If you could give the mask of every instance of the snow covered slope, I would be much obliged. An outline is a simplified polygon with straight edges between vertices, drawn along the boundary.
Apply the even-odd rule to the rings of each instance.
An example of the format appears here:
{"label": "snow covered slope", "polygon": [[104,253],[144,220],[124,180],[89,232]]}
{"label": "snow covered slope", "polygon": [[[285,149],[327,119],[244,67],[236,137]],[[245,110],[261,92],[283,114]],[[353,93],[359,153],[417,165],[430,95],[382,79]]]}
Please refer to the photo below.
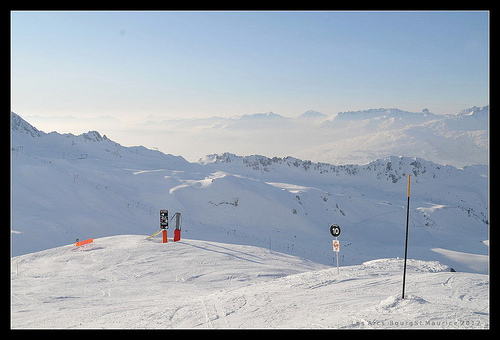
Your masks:
{"label": "snow covered slope", "polygon": [[[150,203],[156,201],[163,206],[162,198],[164,194],[161,181],[147,186],[144,191],[137,191],[144,184],[134,176],[144,169],[158,169],[160,164],[168,164],[169,171],[182,169],[190,164],[181,157],[177,157],[141,147],[125,148],[94,131],[77,136],[70,134],[61,135],[55,132],[47,134],[37,130],[18,116],[12,113],[11,175],[12,219],[12,251],[14,255],[50,248],[71,242],[76,238],[86,238],[140,232],[144,228],[156,230],[157,222],[158,205]],[[149,199],[143,199],[141,195],[147,195]]]}
{"label": "snow covered slope", "polygon": [[300,258],[256,247],[185,239],[179,242],[163,244],[154,239],[146,240],[144,235],[123,235],[96,239],[95,244],[76,248],[70,245],[15,257],[11,261],[11,327],[16,328],[377,328],[489,328],[488,276],[480,274],[449,272],[448,267],[436,262],[409,260],[405,300],[400,299],[402,259],[380,259],[353,266],[342,267],[339,275],[335,269]]}
{"label": "snow covered slope", "polygon": [[[460,169],[450,166],[442,166],[419,158],[391,157],[374,161],[364,166],[352,165],[338,166],[299,160],[291,157],[283,158],[256,156],[241,157],[227,153],[220,155],[210,155],[201,161],[206,167],[219,171],[210,186],[200,188],[193,186],[180,188],[190,192],[189,197],[196,197],[201,201],[208,200],[212,187],[217,192],[225,192],[215,188],[217,181],[222,185],[230,181],[249,182],[241,188],[235,187],[223,198],[217,198],[221,202],[234,202],[238,198],[238,207],[225,205],[217,212],[230,215],[233,223],[247,226],[244,230],[258,230],[257,234],[270,237],[269,244],[275,238],[283,243],[276,245],[278,250],[304,256],[323,263],[331,251],[325,240],[325,231],[330,223],[337,223],[343,227],[341,260],[346,264],[358,264],[372,258],[401,256],[401,242],[404,238],[407,175],[412,174],[412,192],[410,222],[410,253],[414,258],[445,261],[456,269],[484,273],[488,270],[488,247],[484,242],[488,237],[488,194],[487,167],[479,166]],[[247,188],[254,188],[260,195],[258,209],[244,209],[245,203],[240,197],[245,197]],[[207,221],[212,210],[200,203],[197,207]],[[266,225],[274,225],[276,230],[266,232]],[[266,246],[265,240],[261,238],[260,246]]]}
{"label": "snow covered slope", "polygon": [[158,211],[165,208],[183,215],[182,235],[187,238],[258,246],[306,258],[324,264],[333,264],[332,239],[328,231],[330,224],[337,223],[342,227],[340,262],[342,266],[355,265],[378,258],[403,257],[407,174],[412,174],[412,193],[410,219],[409,258],[439,261],[459,271],[488,273],[489,212],[488,207],[488,166],[472,166],[462,169],[437,164],[420,158],[391,156],[362,165],[335,165],[305,161],[290,157],[285,158],[257,156],[240,157],[229,153],[207,156],[198,163],[191,163],[182,158],[141,147],[125,147],[94,131],[80,135],[43,133],[12,113],[12,222],[12,252],[14,256],[72,243],[76,239],[126,234],[151,234],[158,229]]}

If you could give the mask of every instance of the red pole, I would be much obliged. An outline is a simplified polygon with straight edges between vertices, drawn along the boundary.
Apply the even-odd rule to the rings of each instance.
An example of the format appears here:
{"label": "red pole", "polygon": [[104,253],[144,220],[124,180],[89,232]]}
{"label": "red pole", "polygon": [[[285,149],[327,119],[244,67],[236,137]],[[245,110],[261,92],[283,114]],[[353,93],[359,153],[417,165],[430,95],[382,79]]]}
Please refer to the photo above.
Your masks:
{"label": "red pole", "polygon": [[179,241],[180,241],[181,237],[181,230],[179,229],[175,229],[174,232],[174,242]]}
{"label": "red pole", "polygon": [[167,230],[165,229],[162,231],[163,241],[162,243],[168,243],[167,234]]}
{"label": "red pole", "polygon": [[178,212],[175,213],[176,220],[176,224],[174,232],[174,242],[179,241],[180,241],[181,237],[180,217],[182,215]]}

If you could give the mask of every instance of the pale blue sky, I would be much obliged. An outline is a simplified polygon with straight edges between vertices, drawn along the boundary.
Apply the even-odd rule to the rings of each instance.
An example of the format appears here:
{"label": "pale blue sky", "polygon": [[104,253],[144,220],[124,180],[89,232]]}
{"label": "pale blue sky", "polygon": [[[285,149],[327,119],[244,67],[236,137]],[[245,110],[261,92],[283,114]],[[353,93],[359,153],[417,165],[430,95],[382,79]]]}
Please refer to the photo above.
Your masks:
{"label": "pale blue sky", "polygon": [[272,111],[285,116],[296,116],[311,108],[330,115],[340,111],[395,107],[410,111],[421,111],[424,107],[437,114],[456,113],[465,107],[488,105],[489,12],[12,12],[12,110],[23,116],[35,115],[48,116],[68,115],[83,118],[107,115],[125,120],[148,115],[193,117],[226,116]]}

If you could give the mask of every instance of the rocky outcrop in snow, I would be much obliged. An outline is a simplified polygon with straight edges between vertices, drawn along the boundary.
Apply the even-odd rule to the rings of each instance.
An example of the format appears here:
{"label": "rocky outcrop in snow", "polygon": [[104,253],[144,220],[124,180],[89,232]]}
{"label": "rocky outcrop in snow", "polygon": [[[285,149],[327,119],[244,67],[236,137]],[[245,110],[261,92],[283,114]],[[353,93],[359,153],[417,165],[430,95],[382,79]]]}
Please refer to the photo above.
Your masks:
{"label": "rocky outcrop in snow", "polygon": [[302,160],[292,157],[275,157],[271,158],[259,155],[245,156],[240,156],[230,153],[208,155],[199,161],[200,164],[231,164],[232,167],[238,166],[250,168],[256,171],[267,172],[275,171],[279,172],[285,168],[295,168],[307,172],[316,173],[321,175],[352,176],[359,174],[362,175],[373,175],[378,179],[385,179],[396,183],[402,178],[412,175],[417,180],[422,178],[427,179],[433,179],[446,176],[460,172],[461,170],[449,165],[439,165],[421,158],[413,157],[393,156],[375,160],[365,165],[332,165],[332,164]]}

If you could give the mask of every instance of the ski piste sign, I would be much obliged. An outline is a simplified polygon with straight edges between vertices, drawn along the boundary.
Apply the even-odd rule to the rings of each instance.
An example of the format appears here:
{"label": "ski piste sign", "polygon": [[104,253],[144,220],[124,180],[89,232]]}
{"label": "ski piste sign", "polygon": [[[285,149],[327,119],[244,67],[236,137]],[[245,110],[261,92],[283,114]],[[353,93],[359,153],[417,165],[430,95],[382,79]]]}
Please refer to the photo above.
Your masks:
{"label": "ski piste sign", "polygon": [[333,237],[338,237],[340,235],[341,231],[340,226],[336,224],[332,224],[330,227],[330,232]]}
{"label": "ski piste sign", "polygon": [[339,258],[340,244],[337,238],[341,233],[341,230],[338,224],[332,224],[330,227],[330,232],[333,237],[335,237],[335,239],[333,241],[333,250],[336,254],[337,270],[338,274],[340,274],[339,265]]}
{"label": "ski piste sign", "polygon": [[160,211],[160,228],[163,229],[168,229],[168,210],[163,209],[161,210]]}
{"label": "ski piste sign", "polygon": [[339,252],[339,249],[340,245],[338,240],[333,240],[333,249],[335,252]]}

